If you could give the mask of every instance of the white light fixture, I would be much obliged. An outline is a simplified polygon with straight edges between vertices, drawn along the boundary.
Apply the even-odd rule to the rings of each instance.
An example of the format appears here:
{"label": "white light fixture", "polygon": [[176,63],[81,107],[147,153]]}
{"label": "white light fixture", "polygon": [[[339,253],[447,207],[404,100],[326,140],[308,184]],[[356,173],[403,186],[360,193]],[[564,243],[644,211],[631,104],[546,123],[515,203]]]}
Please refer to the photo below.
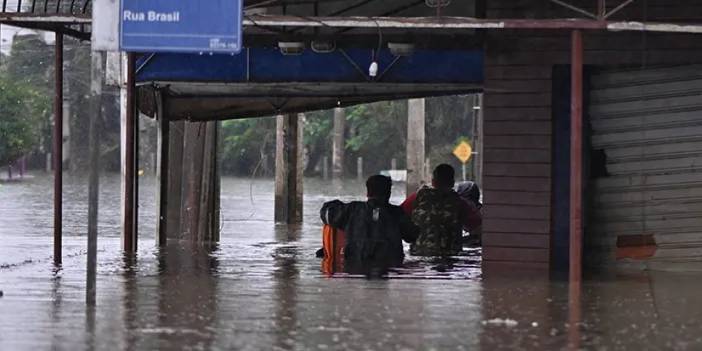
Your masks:
{"label": "white light fixture", "polygon": [[278,45],[280,52],[284,55],[301,55],[303,52],[305,48],[305,44],[302,42],[279,42]]}
{"label": "white light fixture", "polygon": [[415,45],[411,43],[397,43],[389,42],[388,47],[391,53],[396,56],[409,56],[413,54],[415,50]]}
{"label": "white light fixture", "polygon": [[334,41],[324,40],[315,40],[311,42],[311,49],[316,53],[322,54],[335,52],[336,46],[336,45]]}
{"label": "white light fixture", "polygon": [[379,67],[377,62],[375,61],[373,61],[370,66],[369,69],[369,76],[374,78],[375,77],[377,76]]}

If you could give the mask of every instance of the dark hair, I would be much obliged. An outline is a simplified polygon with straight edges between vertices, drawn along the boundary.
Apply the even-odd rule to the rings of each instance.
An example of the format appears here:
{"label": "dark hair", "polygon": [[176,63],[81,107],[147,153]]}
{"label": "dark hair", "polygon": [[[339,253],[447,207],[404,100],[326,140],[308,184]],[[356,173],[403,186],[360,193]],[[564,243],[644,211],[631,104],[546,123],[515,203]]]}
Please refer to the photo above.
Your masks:
{"label": "dark hair", "polygon": [[438,187],[442,187],[453,188],[455,180],[455,172],[453,167],[447,164],[439,164],[433,171],[432,175],[434,184]]}
{"label": "dark hair", "polygon": [[385,201],[389,201],[391,193],[392,182],[391,178],[386,176],[380,175],[373,175],[368,178],[366,182],[367,193],[368,197],[379,199]]}

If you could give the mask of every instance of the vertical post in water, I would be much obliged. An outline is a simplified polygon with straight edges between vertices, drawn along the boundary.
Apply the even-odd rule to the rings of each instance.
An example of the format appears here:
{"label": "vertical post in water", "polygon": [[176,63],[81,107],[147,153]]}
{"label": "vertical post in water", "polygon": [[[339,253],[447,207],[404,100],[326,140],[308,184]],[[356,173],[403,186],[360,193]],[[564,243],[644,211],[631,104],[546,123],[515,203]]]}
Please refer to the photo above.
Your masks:
{"label": "vertical post in water", "polygon": [[[173,239],[178,240],[182,239],[182,232],[183,227],[181,218],[183,198],[184,164],[184,157],[183,153],[184,147],[184,135],[186,122],[182,121],[169,122],[168,145],[168,168],[162,168],[161,174],[168,172],[167,193],[167,203],[165,204],[165,211],[166,215],[165,222],[165,232],[169,239]],[[165,111],[164,116],[169,112]]]}
{"label": "vertical post in water", "polygon": [[125,141],[123,147],[125,151],[124,178],[124,207],[123,230],[122,246],[125,253],[130,254],[136,253],[135,226],[134,196],[135,188],[135,122],[136,117],[135,94],[135,53],[127,53],[127,60],[126,99],[126,103],[121,107],[126,109]]}
{"label": "vertical post in water", "polygon": [[322,167],[323,179],[328,181],[329,177],[328,160],[328,156],[324,156],[322,162],[323,162]]}
{"label": "vertical post in water", "polygon": [[345,128],[346,114],[344,108],[334,108],[333,129],[332,161],[332,175],[334,179],[339,179],[343,177],[344,173],[345,140]]}
{"label": "vertical post in water", "polygon": [[300,114],[288,114],[277,117],[276,144],[276,175],[275,180],[276,184],[275,203],[275,221],[278,223],[285,223],[289,224],[302,223],[302,130],[304,122],[304,115]]}
{"label": "vertical post in water", "polygon": [[54,163],[54,264],[58,266],[62,263],[62,164],[63,154],[62,150],[63,142],[63,35],[56,31],[55,50],[55,81],[54,114],[53,147]]}
{"label": "vertical post in water", "polygon": [[364,180],[363,179],[363,157],[358,157],[357,162],[357,179],[360,181]]}
{"label": "vertical post in water", "polygon": [[570,282],[580,282],[582,274],[582,163],[583,157],[582,152],[583,142],[582,137],[583,115],[583,50],[582,35],[579,30],[573,30],[572,35],[571,91],[571,130],[570,201],[570,241],[569,245],[570,259]]}
{"label": "vertical post in water", "polygon": [[168,194],[169,178],[169,168],[170,122],[166,114],[163,92],[158,90],[156,100],[157,107],[158,129],[156,170],[157,182],[157,206],[158,214],[156,240],[158,246],[165,246],[167,242],[167,236],[168,204],[169,198]]}
{"label": "vertical post in water", "polygon": [[473,105],[473,148],[475,152],[472,162],[473,164],[473,179],[478,185],[482,185],[482,179],[483,141],[483,128],[482,97],[482,93],[473,95],[474,100]]}
{"label": "vertical post in water", "polygon": [[431,181],[432,177],[432,173],[431,162],[430,158],[426,158],[424,168],[425,173],[424,178],[425,181]]}
{"label": "vertical post in water", "polygon": [[93,50],[91,60],[90,108],[89,135],[89,155],[90,159],[88,209],[88,245],[87,268],[86,301],[88,305],[94,306],[96,302],[96,280],[98,213],[99,179],[99,159],[100,149],[99,138],[100,130],[99,123],[102,118],[101,110],[102,94],[102,88],[104,73],[104,66],[105,61],[103,53]]}
{"label": "vertical post in water", "polygon": [[410,99],[408,102],[408,111],[407,154],[407,195],[415,192],[420,186],[425,174],[424,168],[425,156],[425,99]]}

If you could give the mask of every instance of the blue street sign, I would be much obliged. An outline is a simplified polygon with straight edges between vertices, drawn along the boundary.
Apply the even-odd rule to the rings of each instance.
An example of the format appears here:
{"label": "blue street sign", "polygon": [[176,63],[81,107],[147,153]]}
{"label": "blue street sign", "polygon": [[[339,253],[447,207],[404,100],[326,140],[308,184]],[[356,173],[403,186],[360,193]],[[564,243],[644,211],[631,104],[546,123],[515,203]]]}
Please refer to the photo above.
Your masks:
{"label": "blue street sign", "polygon": [[121,0],[120,17],[120,49],[124,51],[139,52],[172,52],[197,53],[202,52],[237,53],[241,51],[242,31],[242,0]]}

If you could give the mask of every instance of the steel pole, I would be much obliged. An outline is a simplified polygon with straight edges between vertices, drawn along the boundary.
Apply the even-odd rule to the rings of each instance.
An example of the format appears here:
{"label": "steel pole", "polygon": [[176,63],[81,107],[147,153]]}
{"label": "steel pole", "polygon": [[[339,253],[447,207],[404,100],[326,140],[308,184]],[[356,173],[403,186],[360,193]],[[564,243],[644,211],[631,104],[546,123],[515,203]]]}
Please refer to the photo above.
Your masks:
{"label": "steel pole", "polygon": [[125,154],[126,156],[124,180],[124,215],[123,232],[124,234],[122,246],[126,254],[132,254],[136,251],[134,238],[135,232],[135,223],[134,219],[135,215],[134,207],[135,175],[135,107],[135,53],[127,53],[127,84],[126,88],[127,92],[126,100],[126,127]]}
{"label": "steel pole", "polygon": [[571,144],[570,157],[571,161],[570,170],[570,239],[569,243],[570,263],[570,282],[580,282],[582,274],[582,191],[583,135],[582,131],[583,123],[583,52],[582,33],[578,30],[573,30],[572,35],[571,91]]}
{"label": "steel pole", "polygon": [[54,112],[53,146],[54,180],[54,265],[59,266],[62,262],[62,162],[63,154],[62,150],[63,142],[63,34],[56,32],[55,45],[55,79]]}
{"label": "steel pole", "polygon": [[96,305],[96,276],[97,254],[98,222],[99,173],[100,135],[100,122],[102,119],[102,88],[104,73],[104,65],[105,63],[104,54],[100,52],[93,52],[91,59],[90,111],[91,114],[89,124],[89,155],[90,159],[88,209],[88,244],[86,290],[86,303],[91,306]]}

